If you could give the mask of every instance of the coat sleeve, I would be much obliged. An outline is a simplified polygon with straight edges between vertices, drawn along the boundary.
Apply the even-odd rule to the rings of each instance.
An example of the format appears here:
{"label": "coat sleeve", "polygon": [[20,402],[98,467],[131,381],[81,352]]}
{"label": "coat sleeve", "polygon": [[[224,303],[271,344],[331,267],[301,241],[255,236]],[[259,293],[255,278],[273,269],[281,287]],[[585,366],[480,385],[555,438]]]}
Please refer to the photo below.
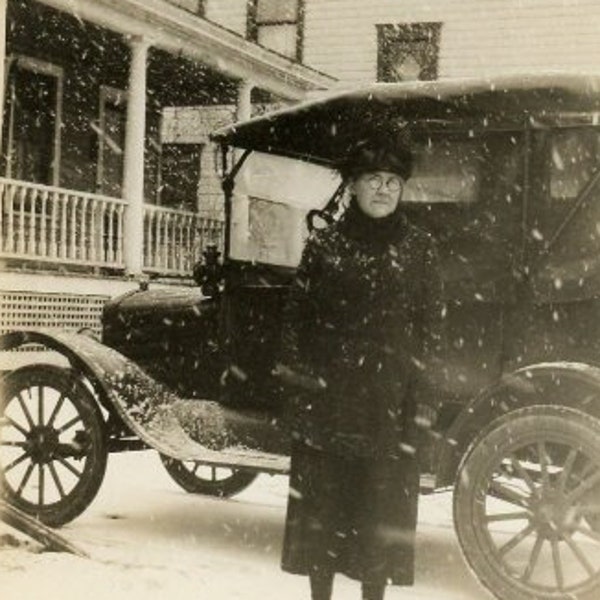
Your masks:
{"label": "coat sleeve", "polygon": [[307,327],[315,324],[316,316],[316,308],[315,301],[311,292],[318,278],[321,261],[320,256],[321,251],[316,237],[310,237],[305,246],[301,260],[290,288],[283,311],[280,360],[279,362],[299,374],[314,376],[303,351],[303,341]]}

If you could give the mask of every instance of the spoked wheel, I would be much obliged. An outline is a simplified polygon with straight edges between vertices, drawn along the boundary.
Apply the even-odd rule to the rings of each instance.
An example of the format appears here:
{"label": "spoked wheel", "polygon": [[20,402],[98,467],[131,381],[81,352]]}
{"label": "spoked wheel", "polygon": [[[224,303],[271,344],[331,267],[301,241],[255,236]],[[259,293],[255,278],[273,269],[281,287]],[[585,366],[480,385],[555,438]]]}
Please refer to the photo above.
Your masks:
{"label": "spoked wheel", "polygon": [[187,492],[219,497],[230,497],[246,489],[257,478],[257,473],[250,471],[234,469],[227,467],[214,466],[194,461],[180,461],[161,454],[161,459],[167,471],[174,481]]}
{"label": "spoked wheel", "polygon": [[600,598],[600,536],[594,525],[600,513],[600,500],[597,491],[600,480],[600,421],[576,410],[553,406],[534,406],[512,412],[493,422],[471,445],[460,466],[454,494],[454,522],[463,554],[480,581],[498,597],[504,600],[550,600],[567,599],[590,600]]}
{"label": "spoked wheel", "polygon": [[80,514],[94,498],[102,482],[106,468],[107,452],[102,415],[93,396],[83,383],[67,370],[51,365],[31,365],[12,372],[0,382],[0,490],[4,499],[27,514],[37,518],[44,524],[55,527],[65,524]]}

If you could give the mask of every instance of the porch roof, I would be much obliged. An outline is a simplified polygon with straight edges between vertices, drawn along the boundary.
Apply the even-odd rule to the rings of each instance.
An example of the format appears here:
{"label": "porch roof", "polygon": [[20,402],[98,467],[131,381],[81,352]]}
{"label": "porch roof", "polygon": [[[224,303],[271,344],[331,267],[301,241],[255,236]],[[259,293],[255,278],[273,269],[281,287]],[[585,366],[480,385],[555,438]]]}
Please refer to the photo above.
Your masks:
{"label": "porch roof", "polygon": [[75,3],[71,0],[37,0],[42,3],[125,36],[140,36],[148,40],[149,44],[174,54],[180,54],[199,61],[234,78],[247,79],[257,86],[290,100],[303,99],[309,91],[328,89],[337,82],[335,78],[300,64],[250,41],[235,33],[163,0],[79,0]]}

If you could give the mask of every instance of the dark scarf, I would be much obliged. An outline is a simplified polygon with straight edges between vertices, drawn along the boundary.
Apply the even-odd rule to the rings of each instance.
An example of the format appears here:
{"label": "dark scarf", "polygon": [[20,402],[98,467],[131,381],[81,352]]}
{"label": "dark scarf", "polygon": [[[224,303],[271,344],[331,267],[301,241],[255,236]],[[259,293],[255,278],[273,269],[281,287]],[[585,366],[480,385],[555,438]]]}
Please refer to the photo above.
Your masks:
{"label": "dark scarf", "polygon": [[392,242],[400,240],[404,234],[406,229],[406,217],[399,207],[391,214],[386,217],[378,218],[373,218],[366,215],[358,205],[355,197],[352,197],[349,204],[340,221],[340,231],[345,235],[351,239],[363,242],[367,242],[375,248],[385,248]]}

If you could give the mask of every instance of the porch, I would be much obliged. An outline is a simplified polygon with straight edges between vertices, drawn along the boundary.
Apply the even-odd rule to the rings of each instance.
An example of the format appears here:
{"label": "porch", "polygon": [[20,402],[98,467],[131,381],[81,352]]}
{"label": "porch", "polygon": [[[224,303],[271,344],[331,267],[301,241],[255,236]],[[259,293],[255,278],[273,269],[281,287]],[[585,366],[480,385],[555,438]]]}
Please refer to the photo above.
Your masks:
{"label": "porch", "polygon": [[191,270],[208,244],[223,245],[219,175],[224,160],[207,136],[215,126],[250,117],[261,106],[301,99],[311,90],[327,88],[332,79],[219,26],[173,2],[163,0],[114,2],[107,0],[80,0],[75,8],[71,0],[0,0],[0,97],[4,108],[0,115],[0,270],[108,275],[132,281],[155,275],[190,280]]}
{"label": "porch", "polygon": [[204,217],[194,212],[147,204],[143,205],[143,234],[141,238],[124,236],[128,205],[123,199],[0,177],[0,258],[10,261],[75,267],[99,271],[126,272],[125,256],[127,251],[142,256],[143,272],[150,275],[189,277],[194,264],[198,261],[207,245],[214,244],[222,250],[223,238],[223,224],[221,220]]}
{"label": "porch", "polygon": [[248,118],[263,105],[301,100],[310,92],[329,88],[334,79],[260,45],[169,0],[0,0],[0,218],[0,331],[40,327],[99,330],[102,307],[108,299],[128,293],[147,280],[176,292],[192,284],[192,269],[209,243],[223,249],[222,194],[219,181],[224,158],[209,140],[208,132],[233,121]]}

